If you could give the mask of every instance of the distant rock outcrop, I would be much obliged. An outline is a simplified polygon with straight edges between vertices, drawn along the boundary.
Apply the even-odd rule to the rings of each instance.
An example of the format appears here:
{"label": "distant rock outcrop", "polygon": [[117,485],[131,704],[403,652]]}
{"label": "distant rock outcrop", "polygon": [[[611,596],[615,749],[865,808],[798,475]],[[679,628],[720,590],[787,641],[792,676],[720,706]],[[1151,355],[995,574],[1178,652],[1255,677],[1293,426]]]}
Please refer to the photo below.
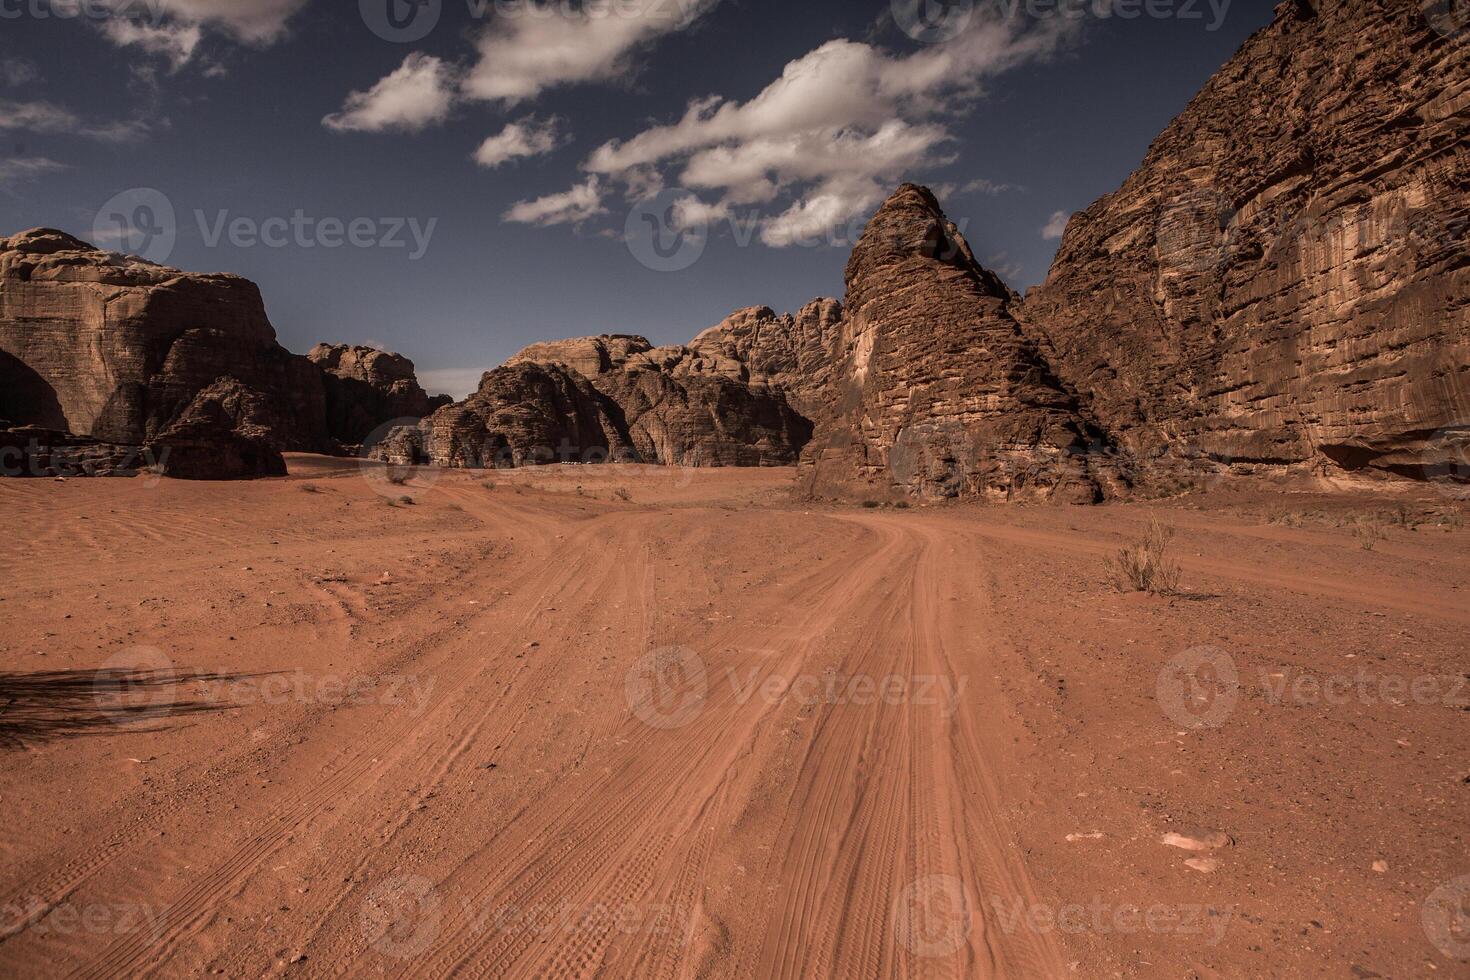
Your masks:
{"label": "distant rock outcrop", "polygon": [[430,399],[417,384],[408,359],[367,348],[319,347],[308,360],[279,346],[255,284],[236,276],[191,274],[96,248],[57,230],[37,229],[0,239],[0,417],[21,428],[1,446],[24,452],[26,470],[56,474],[76,461],[75,475],[122,475],[135,472],[143,461],[164,475],[227,479],[283,473],[282,450],[333,452],[355,444],[376,427],[396,417],[426,415],[449,399]]}
{"label": "distant rock outcrop", "polygon": [[562,366],[585,378],[614,405],[619,428],[643,462],[692,466],[766,466],[794,464],[811,432],[811,424],[791,407],[781,389],[751,378],[741,363],[714,353],[677,345],[653,347],[645,338],[631,335],[605,335],[531,345],[510,359],[508,365],[538,364]]}
{"label": "distant rock outcrop", "polygon": [[820,413],[816,401],[840,352],[843,309],[836,299],[814,299],[795,314],[776,314],[768,307],[751,307],[736,311],[719,324],[703,332],[688,345],[690,350],[715,365],[713,369],[735,380],[765,384],[782,389],[795,408],[809,416]]}
{"label": "distant rock outcrop", "polygon": [[342,446],[359,446],[377,427],[395,419],[424,417],[453,400],[447,396],[429,397],[417,381],[413,362],[402,355],[362,346],[334,345],[321,343],[308,352],[307,358],[322,371],[327,429],[331,437]]}
{"label": "distant rock outcrop", "polygon": [[269,418],[260,420],[262,437],[275,447],[323,451],[328,448],[320,373],[311,363],[279,346],[255,284],[236,276],[190,274],[98,249],[56,230],[36,229],[0,241],[0,382],[18,378],[26,393],[12,398],[3,413],[17,423],[33,423],[121,445],[144,445],[161,434],[205,388],[227,375],[264,396]]}
{"label": "distant rock outcrop", "polygon": [[478,391],[464,401],[440,408],[416,426],[399,427],[373,448],[373,456],[397,464],[425,464],[461,468],[500,468],[575,462],[636,461],[637,456],[618,417],[618,408],[579,373],[560,364],[511,363],[484,374]]}
{"label": "distant rock outcrop", "polygon": [[[173,472],[228,478],[279,471],[280,449],[327,450],[320,372],[308,361],[279,347],[255,285],[235,276],[189,274],[97,249],[59,231],[38,228],[0,241],[0,390],[5,390],[3,414],[16,423],[34,425],[109,448],[95,452],[130,456],[165,440],[175,447]],[[203,449],[208,438],[225,433],[199,401],[202,391],[230,377],[235,401],[250,401],[250,424],[230,434],[213,457]],[[211,458],[222,466],[217,472],[210,469]]]}
{"label": "distant rock outcrop", "polygon": [[1433,5],[1392,0],[1281,3],[1271,24],[1255,34],[1160,135],[1124,186],[1071,218],[1049,277],[1024,300],[1022,319],[1064,381],[1078,392],[1086,409],[1132,456],[1166,458],[1184,453],[1244,472],[1388,473],[1421,478],[1464,468],[1464,433],[1470,430],[1470,72],[1470,44],[1432,29]]}

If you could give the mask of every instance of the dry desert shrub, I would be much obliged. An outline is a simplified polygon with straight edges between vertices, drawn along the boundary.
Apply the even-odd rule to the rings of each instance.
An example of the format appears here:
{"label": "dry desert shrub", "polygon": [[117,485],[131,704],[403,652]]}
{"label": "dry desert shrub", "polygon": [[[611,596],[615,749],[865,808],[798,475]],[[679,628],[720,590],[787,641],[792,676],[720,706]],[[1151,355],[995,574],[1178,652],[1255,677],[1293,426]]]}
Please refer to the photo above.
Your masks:
{"label": "dry desert shrub", "polygon": [[626,502],[631,500],[631,495],[627,488],[619,487],[614,492],[614,494],[618,499]]}
{"label": "dry desert shrub", "polygon": [[1156,517],[1151,517],[1142,539],[1121,549],[1115,557],[1107,562],[1108,569],[1120,591],[1146,592],[1156,594],[1170,593],[1177,590],[1181,571],[1179,565],[1167,556],[1168,547],[1176,532],[1173,527],[1165,524]]}
{"label": "dry desert shrub", "polygon": [[1351,528],[1351,533],[1358,541],[1362,549],[1366,551],[1373,551],[1378,542],[1388,537],[1378,515],[1368,515],[1359,519]]}

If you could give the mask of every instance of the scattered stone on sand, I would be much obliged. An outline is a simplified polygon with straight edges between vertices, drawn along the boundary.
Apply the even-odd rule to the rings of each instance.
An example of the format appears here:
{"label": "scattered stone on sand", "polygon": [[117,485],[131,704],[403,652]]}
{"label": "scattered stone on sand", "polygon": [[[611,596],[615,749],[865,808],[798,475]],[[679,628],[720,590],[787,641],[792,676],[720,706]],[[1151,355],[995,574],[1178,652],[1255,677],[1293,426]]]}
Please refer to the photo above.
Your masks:
{"label": "scattered stone on sand", "polygon": [[1233,845],[1233,841],[1228,835],[1217,831],[1192,831],[1187,833],[1170,832],[1163,835],[1161,843],[1170,846],[1192,851],[1208,851]]}

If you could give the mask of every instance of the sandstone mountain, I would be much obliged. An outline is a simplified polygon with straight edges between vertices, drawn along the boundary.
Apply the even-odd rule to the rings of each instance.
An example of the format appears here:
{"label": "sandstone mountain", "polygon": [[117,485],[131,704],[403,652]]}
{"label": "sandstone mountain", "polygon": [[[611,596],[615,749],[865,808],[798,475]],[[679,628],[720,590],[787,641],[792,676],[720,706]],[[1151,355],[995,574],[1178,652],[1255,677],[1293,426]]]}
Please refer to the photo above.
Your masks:
{"label": "sandstone mountain", "polygon": [[1243,472],[1386,472],[1418,478],[1453,468],[1470,416],[1470,237],[1470,45],[1432,30],[1418,3],[1325,0],[1280,4],[1272,24],[1255,34],[1155,141],[1142,164],[1121,188],[1071,218],[1047,281],[1026,296],[1021,319],[1064,381],[1079,393],[1086,410],[1133,457],[1195,454]]}
{"label": "sandstone mountain", "polygon": [[967,243],[927,189],[905,184],[882,206],[867,227],[848,261],[842,323],[820,326],[820,338],[797,346],[827,346],[832,359],[819,392],[806,394],[805,403],[818,407],[816,435],[803,460],[803,485],[816,494],[891,492],[932,496],[972,495],[1003,500],[1033,498],[1088,502],[1101,498],[1107,480],[1090,466],[1089,448],[1102,438],[1079,414],[1074,399],[1060,386],[1011,313],[1019,299],[1000,279],[977,264]]}
{"label": "sandstone mountain", "polygon": [[141,445],[153,441],[193,402],[197,394],[220,378],[230,377],[265,397],[256,404],[263,415],[249,421],[276,448],[327,449],[323,402],[317,368],[279,347],[255,285],[236,276],[188,274],[92,247],[61,232],[39,229],[0,240],[0,367],[0,388],[24,392],[0,412],[13,423],[33,423],[116,444]]}
{"label": "sandstone mountain", "polygon": [[280,347],[256,285],[238,276],[192,274],[95,248],[58,230],[37,229],[0,240],[0,420],[13,431],[4,444],[25,448],[25,473],[58,471],[51,457],[95,461],[82,472],[129,473],[145,458],[169,475],[232,478],[283,473],[282,450],[329,452],[362,439],[363,432],[397,415],[425,414],[436,405],[418,387],[407,359],[362,349],[328,348],[320,354],[324,367]]}

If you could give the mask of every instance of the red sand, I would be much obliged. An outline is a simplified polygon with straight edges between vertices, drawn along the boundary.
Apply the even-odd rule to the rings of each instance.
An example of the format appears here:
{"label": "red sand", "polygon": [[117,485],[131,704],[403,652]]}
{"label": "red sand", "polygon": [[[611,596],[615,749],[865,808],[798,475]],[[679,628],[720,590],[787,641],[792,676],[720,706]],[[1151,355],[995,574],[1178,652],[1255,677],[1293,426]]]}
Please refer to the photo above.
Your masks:
{"label": "red sand", "polygon": [[[791,500],[789,471],[581,467],[417,478],[404,488],[368,480],[350,463],[298,455],[288,479],[236,484],[93,480],[0,482],[12,543],[1,557],[5,757],[1,969],[5,976],[449,974],[539,977],[1468,976],[1466,819],[1470,793],[1470,686],[1466,686],[1470,539],[1451,500],[1403,500],[1421,526],[1351,527],[1395,500],[1258,493],[1098,508],[833,508]],[[1178,528],[1181,595],[1119,594],[1103,563],[1155,513]],[[1162,843],[1169,832],[1199,840],[1202,851]]]}

